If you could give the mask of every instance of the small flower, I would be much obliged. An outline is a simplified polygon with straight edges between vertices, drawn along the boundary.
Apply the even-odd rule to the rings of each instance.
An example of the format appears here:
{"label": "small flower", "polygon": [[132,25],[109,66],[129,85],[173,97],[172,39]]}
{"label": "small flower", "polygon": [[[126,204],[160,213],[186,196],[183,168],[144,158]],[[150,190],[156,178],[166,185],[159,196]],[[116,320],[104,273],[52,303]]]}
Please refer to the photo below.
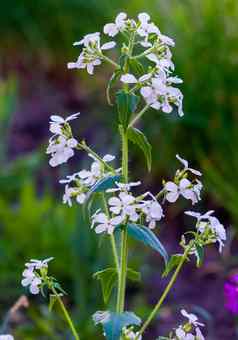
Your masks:
{"label": "small flower", "polygon": [[167,80],[165,72],[163,70],[150,80],[150,84],[143,86],[140,90],[141,94],[148,105],[157,110],[161,110],[166,113],[171,113],[173,108],[172,103],[178,107],[178,113],[181,117],[183,115],[182,106],[183,96],[180,90],[170,85]]}
{"label": "small flower", "polygon": [[184,166],[184,171],[189,171],[195,175],[198,176],[202,176],[202,173],[199,171],[189,167],[188,165],[188,161],[182,158],[177,154],[176,157]]}
{"label": "small flower", "polygon": [[118,14],[115,20],[115,23],[109,23],[104,26],[104,33],[112,37],[113,37],[124,30],[126,26],[127,14],[122,12]]}
{"label": "small flower", "polygon": [[106,214],[99,212],[97,212],[93,215],[92,220],[92,227],[91,225],[92,229],[96,223],[98,225],[95,227],[95,231],[97,234],[105,232],[109,234],[111,234],[114,232],[115,226],[119,225],[123,220],[121,216],[113,217],[115,218],[109,218]]}
{"label": "small flower", "polygon": [[210,242],[213,243],[218,242],[219,244],[219,252],[221,252],[224,245],[224,241],[226,240],[226,232],[224,227],[216,217],[212,216],[210,215],[212,215],[214,211],[208,211],[207,213],[203,214],[191,211],[186,211],[185,214],[196,218],[197,220],[196,226],[198,230],[201,234],[205,234],[206,231],[210,231],[211,235],[210,234],[206,237],[208,237]]}
{"label": "small flower", "polygon": [[26,269],[23,272],[23,278],[21,282],[22,286],[27,287],[25,286],[29,286],[29,289],[31,293],[35,295],[39,293],[41,284],[42,284],[42,279],[40,273],[36,271],[38,270],[47,269],[48,267],[48,262],[52,260],[53,259],[52,257],[41,261],[42,260],[35,260],[33,259],[29,262],[25,264]]}
{"label": "small flower", "polygon": [[126,191],[126,192],[130,191],[131,188],[137,186],[141,185],[141,182],[139,181],[135,182],[125,183],[122,183],[116,182],[117,188],[107,189],[108,194],[109,192]]}
{"label": "small flower", "polygon": [[109,206],[110,206],[109,210],[116,215],[120,215],[122,220],[123,220],[127,217],[133,222],[137,221],[139,217],[138,213],[136,211],[137,206],[136,204],[135,197],[130,194],[127,193],[122,191],[121,193],[120,191],[119,197],[111,197],[108,201]]}
{"label": "small flower", "polygon": [[232,276],[225,282],[224,287],[225,307],[225,308],[233,314],[236,315],[238,315],[238,274],[236,274]]}
{"label": "small flower", "polygon": [[116,43],[112,41],[106,43],[101,46],[100,37],[100,33],[98,32],[94,32],[96,33],[87,34],[83,39],[78,42],[74,42],[74,46],[83,45],[83,49],[76,62],[72,62],[68,63],[67,67],[70,69],[79,68],[77,69],[82,69],[86,68],[88,73],[91,75],[94,73],[94,67],[101,64],[101,60],[103,59],[102,51],[111,49],[115,47]]}
{"label": "small flower", "polygon": [[137,80],[137,79],[134,75],[130,74],[127,73],[127,74],[122,75],[120,79],[123,83],[131,84],[136,83],[142,83],[150,79],[153,76],[149,73],[142,76]]}
{"label": "small flower", "polygon": [[143,211],[146,216],[146,222],[150,223],[149,224],[148,226],[150,229],[154,229],[156,226],[156,222],[161,220],[161,219],[164,215],[163,216],[163,211],[161,205],[155,200],[149,200],[151,201],[146,201],[141,204],[142,211]]}
{"label": "small flower", "polygon": [[199,322],[198,323],[198,318],[195,314],[189,313],[184,309],[183,310],[182,308],[181,313],[184,317],[188,319],[189,324],[190,324],[196,327],[197,326],[204,326],[204,324],[203,324]]}
{"label": "small flower", "polygon": [[181,195],[185,198],[187,199],[191,199],[192,203],[193,204],[197,203],[200,198],[201,183],[194,185],[193,186],[192,182],[185,178],[184,178],[180,180],[178,185],[173,182],[170,181],[166,183],[164,187],[166,191],[165,197],[170,203],[174,203],[178,198],[180,194]]}

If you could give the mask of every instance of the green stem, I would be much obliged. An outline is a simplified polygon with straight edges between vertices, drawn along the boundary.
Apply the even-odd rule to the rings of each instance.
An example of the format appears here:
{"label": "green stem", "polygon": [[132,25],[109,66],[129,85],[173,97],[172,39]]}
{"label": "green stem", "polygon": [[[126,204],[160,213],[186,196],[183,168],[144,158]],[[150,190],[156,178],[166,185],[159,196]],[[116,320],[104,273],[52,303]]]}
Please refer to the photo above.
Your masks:
{"label": "green stem", "polygon": [[61,298],[57,292],[53,287],[52,290],[52,291],[56,297],[57,300],[60,306],[66,321],[67,321],[68,324],[74,337],[76,340],[80,340],[79,336],[74,325],[72,320]]}
{"label": "green stem", "polygon": [[120,69],[120,65],[113,61],[113,60],[102,54],[101,57],[106,61],[118,69]]}
{"label": "green stem", "polygon": [[93,155],[103,166],[114,174],[116,173],[114,168],[112,167],[106,162],[95,152],[87,145],[85,141],[80,142],[82,143],[78,143],[78,149],[82,149],[88,153]]}
{"label": "green stem", "polygon": [[148,109],[150,106],[148,103],[134,118],[131,122],[130,121],[129,127],[133,127],[133,126],[143,115]]}
{"label": "green stem", "polygon": [[[118,285],[117,306],[117,312],[121,314],[124,310],[125,298],[126,285],[127,263],[128,248],[127,241],[127,232],[126,228],[124,228],[121,233],[121,254],[120,252],[121,260],[120,266],[119,281]],[[122,141],[122,174],[126,183],[128,182],[128,140],[127,131],[121,131]]]}
{"label": "green stem", "polygon": [[148,317],[138,334],[135,340],[138,340],[139,336],[143,334],[146,329],[158,312],[160,308],[167,296],[170,290],[174,284],[181,269],[185,261],[186,260],[190,250],[192,247],[192,245],[190,245],[185,251],[174,273],[171,278],[162,295],[158,301],[156,305]]}
{"label": "green stem", "polygon": [[[119,275],[120,269],[119,261],[117,251],[116,245],[115,238],[113,234],[110,234],[110,238],[112,249],[113,256],[115,265],[117,270],[118,275]],[[104,208],[105,212],[108,217],[110,216],[106,199],[104,193],[102,193],[102,201],[103,199]]]}

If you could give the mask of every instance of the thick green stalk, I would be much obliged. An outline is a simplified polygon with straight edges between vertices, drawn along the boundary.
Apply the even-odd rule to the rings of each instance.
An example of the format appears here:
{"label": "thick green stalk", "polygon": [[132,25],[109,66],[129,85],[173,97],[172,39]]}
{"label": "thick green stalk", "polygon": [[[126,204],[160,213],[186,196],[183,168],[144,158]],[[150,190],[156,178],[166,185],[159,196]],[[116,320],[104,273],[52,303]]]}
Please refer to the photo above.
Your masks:
{"label": "thick green stalk", "polygon": [[142,335],[151,322],[158,312],[160,308],[167,296],[170,290],[174,284],[181,269],[183,265],[186,260],[190,250],[192,246],[189,246],[185,251],[174,273],[171,278],[162,295],[158,301],[156,305],[152,311],[143,325],[137,336],[135,340],[138,340],[139,336]]}
{"label": "thick green stalk", "polygon": [[[127,238],[127,232],[126,228],[122,230],[121,235],[121,261],[120,266],[119,281],[118,286],[117,307],[117,312],[121,314],[124,310],[125,298],[126,285],[127,263],[127,255],[128,251]],[[127,132],[125,131],[121,131],[122,141],[122,174],[126,183],[128,182],[128,139]]]}
{"label": "thick green stalk", "polygon": [[52,290],[52,291],[56,297],[57,300],[60,306],[66,321],[68,324],[74,337],[76,340],[80,340],[79,336],[74,325],[72,320],[61,298],[57,292],[53,287]]}

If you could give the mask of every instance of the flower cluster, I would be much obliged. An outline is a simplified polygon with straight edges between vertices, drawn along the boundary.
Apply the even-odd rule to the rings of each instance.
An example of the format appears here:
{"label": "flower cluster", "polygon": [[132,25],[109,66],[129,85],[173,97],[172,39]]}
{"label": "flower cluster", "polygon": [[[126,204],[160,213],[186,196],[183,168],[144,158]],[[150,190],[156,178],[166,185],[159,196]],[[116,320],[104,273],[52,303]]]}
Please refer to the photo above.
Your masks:
{"label": "flower cluster", "polygon": [[48,266],[48,262],[52,260],[53,259],[52,257],[47,259],[40,261],[42,260],[29,260],[31,261],[25,264],[26,269],[23,272],[23,278],[21,282],[22,286],[26,287],[29,286],[29,289],[32,294],[38,294],[42,285],[44,278],[47,274]]}
{"label": "flower cluster", "polygon": [[14,337],[12,335],[8,334],[3,334],[5,335],[0,335],[0,340],[14,340]]}
{"label": "flower cluster", "polygon": [[74,46],[83,46],[83,49],[76,62],[72,62],[68,63],[68,68],[70,69],[75,68],[82,69],[86,68],[88,73],[92,75],[94,72],[94,67],[101,64],[102,61],[104,57],[102,52],[105,50],[108,50],[115,47],[116,43],[112,41],[106,43],[101,46],[101,43],[100,32],[96,32],[91,34],[87,34],[83,39],[78,42],[74,42]]}
{"label": "flower cluster", "polygon": [[[91,165],[90,170],[82,170],[72,175],[68,175],[66,179],[59,180],[61,184],[66,184],[65,188],[65,192],[63,196],[63,202],[72,207],[72,198],[76,199],[77,203],[82,204],[86,201],[87,193],[94,184],[104,178],[108,176],[112,175],[112,171],[106,170],[104,163],[108,163],[114,160],[115,156],[108,154],[103,157],[101,162],[91,154],[88,154],[89,157],[93,158],[93,161]],[[116,172],[119,173],[121,169],[117,169]]]}
{"label": "flower cluster", "polygon": [[[122,53],[131,58],[132,61],[145,58],[149,64],[146,74],[141,75],[138,80],[132,73],[125,73],[123,68],[117,63],[105,56],[103,52],[116,46],[116,41],[111,41],[106,43],[101,46],[101,33],[99,32],[88,34],[80,41],[74,43],[74,46],[84,46],[76,62],[71,62],[67,64],[69,69],[75,68],[82,69],[86,68],[89,74],[93,74],[95,66],[100,65],[104,60],[114,65],[121,74],[120,80],[124,83],[129,84],[136,84],[135,91],[139,90],[147,105],[157,110],[161,110],[166,113],[170,113],[173,109],[173,105],[177,106],[179,115],[183,115],[182,103],[183,101],[183,93],[173,85],[182,83],[182,80],[170,74],[174,71],[174,65],[172,61],[172,54],[170,48],[175,45],[174,41],[170,38],[162,34],[159,29],[154,23],[150,21],[150,16],[146,13],[140,13],[137,20],[129,19],[126,13],[121,12],[117,16],[114,23],[109,23],[104,26],[103,32],[110,37],[115,37],[119,32],[128,38],[128,46],[124,43],[122,47]],[[143,48],[144,50],[137,55],[131,55],[133,48],[137,49]]]}
{"label": "flower cluster", "polygon": [[176,158],[185,166],[182,170],[177,170],[175,176],[174,181],[169,181],[164,184],[165,196],[166,200],[172,203],[178,199],[180,195],[187,199],[192,201],[192,205],[196,203],[201,199],[200,194],[202,187],[202,183],[196,178],[192,180],[189,180],[188,177],[191,173],[196,176],[201,176],[202,174],[197,170],[190,168],[187,161],[176,154]]}
{"label": "flower cluster", "polygon": [[[134,223],[138,221],[139,219],[144,218],[147,223],[148,223],[148,227],[152,229],[156,227],[157,221],[160,221],[163,216],[163,211],[161,206],[157,200],[152,194],[148,192],[136,197],[130,191],[131,187],[135,186],[140,185],[140,182],[133,182],[131,183],[116,183],[118,188],[108,189],[107,192],[117,194],[108,199],[109,212],[110,212],[112,216],[108,216],[108,214],[104,213],[99,210],[92,216],[92,229],[96,223],[97,225],[95,229],[96,233],[106,232],[110,234],[114,231],[116,225],[130,222]],[[149,197],[149,200],[144,198]]]}
{"label": "flower cluster", "polygon": [[236,315],[238,315],[238,274],[234,274],[225,282],[224,287],[225,307],[225,308],[233,314]]}
{"label": "flower cluster", "polygon": [[49,141],[49,145],[47,149],[46,153],[51,155],[51,159],[50,159],[49,163],[53,168],[63,163],[67,162],[69,158],[71,158],[74,154],[74,148],[78,145],[77,139],[73,138],[70,126],[68,122],[77,118],[80,113],[76,113],[64,119],[60,116],[56,115],[52,115],[50,118],[50,130],[53,134]]}
{"label": "flower cluster", "polygon": [[203,242],[203,245],[218,242],[219,244],[219,251],[221,252],[224,245],[224,241],[226,240],[226,232],[224,227],[220,222],[215,216],[210,216],[212,215],[214,211],[209,211],[205,214],[201,214],[197,212],[190,211],[186,211],[185,214],[196,218],[197,219],[196,228],[198,232],[202,237],[203,238],[199,240]]}
{"label": "flower cluster", "polygon": [[[188,313],[184,310],[185,309],[181,310],[181,314],[186,318],[189,320],[184,324],[179,326],[174,332],[174,336],[172,336],[171,340],[205,340],[205,339],[200,329],[200,327],[202,327],[205,325],[199,322],[198,323],[198,319],[196,315]],[[195,334],[192,333],[196,332],[195,333]]]}

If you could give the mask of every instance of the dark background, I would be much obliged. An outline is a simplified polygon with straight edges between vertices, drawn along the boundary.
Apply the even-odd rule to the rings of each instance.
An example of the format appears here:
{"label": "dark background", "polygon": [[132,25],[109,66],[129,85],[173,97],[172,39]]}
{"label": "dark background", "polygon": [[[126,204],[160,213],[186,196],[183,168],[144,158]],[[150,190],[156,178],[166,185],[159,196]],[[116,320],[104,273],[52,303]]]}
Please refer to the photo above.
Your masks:
{"label": "dark background", "polygon": [[[7,328],[18,340],[45,339],[71,339],[58,313],[49,313],[45,299],[29,297],[30,308],[21,308],[10,320],[6,319],[8,310],[24,292],[20,284],[23,266],[27,259],[54,256],[55,260],[50,266],[53,273],[69,293],[65,301],[71,309],[83,339],[94,339],[95,330],[90,315],[98,309],[104,309],[98,282],[92,280],[92,274],[105,266],[110,255],[107,249],[89,229],[78,206],[70,208],[61,203],[63,188],[58,186],[58,179],[69,173],[88,165],[88,159],[80,154],[67,165],[56,169],[50,169],[45,151],[49,135],[48,126],[49,117],[53,112],[65,115],[81,111],[80,119],[74,125],[75,134],[86,139],[101,154],[109,152],[119,155],[120,150],[115,121],[115,109],[106,105],[105,88],[111,70],[104,66],[98,67],[93,77],[82,71],[69,71],[66,67],[67,62],[76,59],[78,51],[71,44],[88,32],[101,31],[104,24],[111,21],[119,11],[126,11],[131,17],[146,10],[162,31],[175,39],[174,58],[177,75],[183,78],[184,108],[185,115],[181,120],[176,114],[166,115],[151,110],[140,124],[153,146],[153,170],[149,175],[146,171],[143,158],[136,148],[131,148],[130,166],[134,181],[143,177],[143,186],[157,193],[163,178],[167,179],[172,176],[178,165],[175,159],[176,152],[191,161],[193,166],[202,170],[204,174],[202,179],[206,189],[198,209],[204,210],[213,209],[227,228],[229,241],[222,257],[214,247],[207,249],[204,266],[197,270],[194,263],[187,266],[182,273],[161,312],[144,338],[152,339],[165,334],[180,321],[179,310],[183,306],[199,315],[206,324],[208,334],[207,339],[216,340],[236,339],[235,318],[224,309],[223,292],[224,281],[237,268],[238,188],[237,120],[238,116],[238,4],[236,0],[155,0],[151,1],[141,0],[88,1],[78,0],[12,0],[1,3],[0,20],[0,197],[0,314],[3,328]],[[134,309],[139,316],[146,317],[149,309],[156,301],[166,283],[159,278],[163,266],[159,256],[133,243],[130,258],[132,266],[140,268],[143,278],[141,284],[128,284],[128,309]],[[160,236],[170,253],[178,252],[178,241],[182,233],[190,226],[182,211],[191,207],[181,199],[178,204],[170,206],[166,211],[167,219],[162,222]]]}

